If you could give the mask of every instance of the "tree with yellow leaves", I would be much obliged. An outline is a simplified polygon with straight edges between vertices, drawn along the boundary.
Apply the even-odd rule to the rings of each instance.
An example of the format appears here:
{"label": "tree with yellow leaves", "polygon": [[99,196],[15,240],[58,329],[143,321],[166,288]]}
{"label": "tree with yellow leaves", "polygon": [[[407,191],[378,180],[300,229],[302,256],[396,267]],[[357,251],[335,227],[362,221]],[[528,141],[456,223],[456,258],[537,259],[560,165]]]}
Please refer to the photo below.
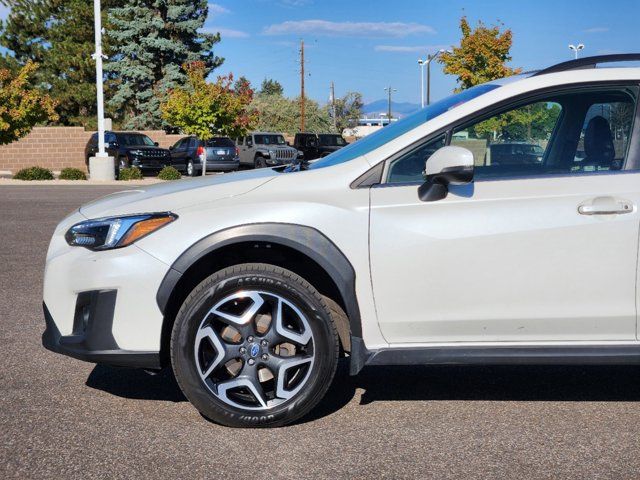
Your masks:
{"label": "tree with yellow leaves", "polygon": [[513,69],[505,64],[511,60],[510,51],[512,45],[513,35],[510,29],[501,30],[502,24],[490,27],[479,21],[476,27],[472,29],[466,17],[462,17],[460,21],[460,27],[462,34],[460,45],[452,47],[452,53],[445,52],[440,55],[439,62],[443,64],[445,73],[457,76],[458,86],[457,91],[463,90],[482,83],[520,73],[521,69]]}
{"label": "tree with yellow leaves", "polygon": [[16,74],[7,69],[0,69],[0,145],[10,143],[27,135],[36,124],[58,119],[55,110],[56,103],[45,93],[31,85],[30,78],[37,69],[37,64],[28,61]]}

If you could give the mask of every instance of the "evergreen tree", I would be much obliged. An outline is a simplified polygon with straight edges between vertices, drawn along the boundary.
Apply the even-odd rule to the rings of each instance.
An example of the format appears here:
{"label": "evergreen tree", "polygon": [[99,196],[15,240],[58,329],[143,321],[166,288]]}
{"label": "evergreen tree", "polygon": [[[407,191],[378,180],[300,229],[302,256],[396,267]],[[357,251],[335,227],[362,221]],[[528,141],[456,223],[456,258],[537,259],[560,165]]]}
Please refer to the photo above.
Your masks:
{"label": "evergreen tree", "polygon": [[[51,98],[55,101],[59,124],[95,126],[95,64],[91,56],[94,50],[93,7],[92,3],[85,0],[0,0],[11,8],[8,18],[0,24],[0,45],[9,51],[2,58],[1,66],[15,70],[29,62],[39,63],[39,69],[32,75],[31,80],[36,85],[47,89]],[[127,0],[102,0],[105,7],[116,6]],[[108,43],[104,49],[108,55]]]}
{"label": "evergreen tree", "polygon": [[269,95],[278,95],[283,96],[283,88],[281,84],[277,80],[269,79],[265,78],[261,85],[261,89],[260,94]]}
{"label": "evergreen tree", "polygon": [[160,109],[160,105],[172,88],[183,86],[188,81],[181,65],[199,61],[204,65],[205,77],[224,60],[214,55],[212,48],[220,40],[220,36],[198,32],[203,26],[208,14],[207,0],[129,0],[122,6],[109,9],[109,20],[112,26],[108,34],[114,46],[114,54],[105,68],[114,78],[113,85],[114,93],[108,104],[122,115],[124,128],[143,129],[159,128],[164,125]]}

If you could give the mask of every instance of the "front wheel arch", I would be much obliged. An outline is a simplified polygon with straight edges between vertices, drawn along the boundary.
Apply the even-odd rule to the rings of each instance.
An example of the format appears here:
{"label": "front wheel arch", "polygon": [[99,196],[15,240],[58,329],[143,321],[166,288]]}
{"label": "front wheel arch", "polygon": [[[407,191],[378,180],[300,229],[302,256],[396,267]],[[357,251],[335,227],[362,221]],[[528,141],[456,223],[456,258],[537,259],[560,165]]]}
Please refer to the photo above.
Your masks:
{"label": "front wheel arch", "polygon": [[348,351],[355,338],[362,338],[361,318],[355,288],[355,270],[346,257],[335,244],[321,232],[311,227],[293,224],[262,223],[239,226],[216,232],[200,240],[187,249],[173,264],[165,276],[156,295],[156,301],[164,317],[162,330],[161,353],[163,364],[168,364],[167,351],[171,330],[176,314],[189,292],[205,277],[218,270],[240,263],[253,262],[268,263],[288,269],[306,279],[324,296],[333,300],[346,314],[343,319],[349,323],[340,330],[343,350]]}

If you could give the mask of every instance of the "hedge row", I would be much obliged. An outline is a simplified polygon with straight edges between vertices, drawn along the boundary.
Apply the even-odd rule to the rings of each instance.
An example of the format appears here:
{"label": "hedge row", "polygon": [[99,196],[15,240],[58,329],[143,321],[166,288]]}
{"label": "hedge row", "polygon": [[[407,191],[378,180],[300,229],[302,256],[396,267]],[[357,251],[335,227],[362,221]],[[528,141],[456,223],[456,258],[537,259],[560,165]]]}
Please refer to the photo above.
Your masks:
{"label": "hedge row", "polygon": [[[54,176],[51,170],[37,166],[20,169],[13,177],[13,179],[28,181],[39,180],[53,180]],[[64,180],[87,180],[87,176],[82,170],[75,168],[65,168],[60,171],[59,179]],[[118,180],[126,181],[131,180],[140,180],[144,178],[139,168],[136,167],[122,168],[119,172]],[[166,166],[158,173],[158,178],[162,180],[177,180],[181,178],[180,172],[172,166]]]}

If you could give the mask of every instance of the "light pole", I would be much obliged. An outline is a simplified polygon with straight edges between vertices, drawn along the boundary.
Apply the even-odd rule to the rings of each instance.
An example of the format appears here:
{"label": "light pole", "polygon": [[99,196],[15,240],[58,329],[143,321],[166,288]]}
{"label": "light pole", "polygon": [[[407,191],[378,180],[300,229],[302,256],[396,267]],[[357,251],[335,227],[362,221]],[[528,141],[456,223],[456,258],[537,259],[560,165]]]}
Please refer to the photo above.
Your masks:
{"label": "light pole", "polygon": [[578,59],[578,57],[579,51],[583,50],[585,47],[585,45],[581,43],[580,42],[577,46],[572,44],[569,45],[568,48],[573,51],[574,51],[574,58],[577,59]]}
{"label": "light pole", "polygon": [[424,108],[425,104],[424,85],[424,68],[426,64],[425,60],[419,59],[418,64],[420,68],[420,80],[421,102],[421,108]]}
{"label": "light pole", "polygon": [[105,150],[104,111],[103,86],[103,60],[105,57],[102,52],[102,42],[101,9],[100,0],[94,0],[94,17],[95,39],[95,52],[92,56],[96,63],[97,116],[98,132],[98,151],[90,158],[89,165],[90,175],[92,179],[101,180],[113,180],[115,177],[113,158],[108,156]]}
{"label": "light pole", "polygon": [[438,57],[441,53],[453,53],[449,50],[441,49],[434,54],[428,54],[426,62],[427,70],[427,89],[426,104],[429,105],[430,103],[430,65],[431,61]]}
{"label": "light pole", "polygon": [[384,89],[388,94],[388,110],[387,115],[388,121],[388,125],[390,125],[392,117],[391,104],[392,91],[393,92],[397,92],[397,89],[394,89],[390,86]]}

